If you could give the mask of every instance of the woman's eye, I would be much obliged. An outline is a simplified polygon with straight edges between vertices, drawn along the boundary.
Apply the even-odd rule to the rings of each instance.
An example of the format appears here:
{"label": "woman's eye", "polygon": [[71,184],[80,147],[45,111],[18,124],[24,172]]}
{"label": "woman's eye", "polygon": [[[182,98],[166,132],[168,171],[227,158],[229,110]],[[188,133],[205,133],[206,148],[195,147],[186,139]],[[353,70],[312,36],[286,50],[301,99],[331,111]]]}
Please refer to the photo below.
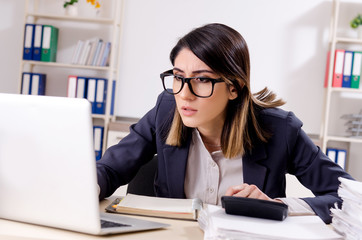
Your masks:
{"label": "woman's eye", "polygon": [[207,78],[195,78],[195,80],[201,83],[207,83],[211,81]]}
{"label": "woman's eye", "polygon": [[183,78],[179,76],[174,76],[175,80],[182,81]]}

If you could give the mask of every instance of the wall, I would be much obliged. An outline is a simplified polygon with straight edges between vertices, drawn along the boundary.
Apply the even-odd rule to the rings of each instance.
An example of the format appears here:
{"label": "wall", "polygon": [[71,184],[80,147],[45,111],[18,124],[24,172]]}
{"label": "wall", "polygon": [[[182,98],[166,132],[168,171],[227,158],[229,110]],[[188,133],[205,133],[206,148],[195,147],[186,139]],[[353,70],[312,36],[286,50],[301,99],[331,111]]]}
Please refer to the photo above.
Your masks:
{"label": "wall", "polygon": [[[319,133],[323,106],[323,86],[332,1],[320,0],[229,0],[225,1],[213,0],[136,0],[125,0],[123,29],[120,64],[120,75],[117,95],[118,99],[116,112],[118,116],[133,117],[141,117],[154,105],[157,96],[162,90],[159,74],[172,67],[168,59],[169,53],[179,38],[194,28],[210,22],[219,22],[224,23],[238,30],[248,42],[251,58],[251,91],[256,92],[267,86],[288,103],[282,108],[293,111],[304,123],[304,130],[308,133]],[[23,15],[25,0],[2,0],[0,11],[0,48],[1,52],[0,65],[0,92],[17,93],[22,45]],[[342,32],[347,35],[357,34],[349,29],[350,11],[356,12],[360,9],[352,8],[340,18]],[[65,41],[66,47],[59,50],[60,58],[67,59],[76,45]],[[57,85],[47,90],[51,95],[64,95],[65,89],[64,85]],[[55,70],[60,82],[64,81],[64,70]],[[350,169],[360,169],[360,165],[351,164]],[[358,159],[361,153],[350,153]],[[79,39],[87,37],[80,35],[75,37]],[[70,34],[81,34],[74,31]]]}
{"label": "wall", "polygon": [[[125,0],[124,20],[120,64],[120,82],[118,88],[118,103],[116,111],[118,115],[129,117],[140,117],[152,107],[158,95],[162,90],[159,74],[172,67],[168,59],[169,52],[179,38],[194,28],[210,22],[219,22],[227,24],[239,31],[245,38],[249,45],[251,57],[251,72],[252,90],[255,92],[267,86],[287,102],[284,108],[293,111],[303,120],[305,131],[315,133],[319,133],[323,97],[321,93],[324,74],[328,29],[331,10],[331,2],[327,1],[307,0],[297,0],[293,1],[281,0],[270,1],[266,0],[231,0],[227,1],[209,0],[184,0],[181,5],[177,0]],[[1,22],[0,29],[1,36],[9,36],[0,40],[2,51],[8,58],[1,58],[0,69],[5,75],[1,80],[0,92],[16,92],[18,73],[20,63],[22,40],[23,0],[14,1],[8,0],[3,0],[0,17]],[[70,53],[73,46],[67,46],[57,54],[63,59]],[[50,89],[51,94],[57,95],[56,89]],[[65,88],[59,86],[63,93]],[[15,79],[14,83],[8,79]]]}
{"label": "wall", "polygon": [[123,34],[121,63],[120,68],[121,72],[118,107],[118,114],[129,116],[141,116],[152,107],[158,94],[162,89],[161,82],[159,78],[160,73],[171,68],[168,58],[169,52],[179,38],[194,28],[210,22],[219,22],[227,24],[239,31],[245,38],[249,45],[251,57],[251,74],[252,90],[255,92],[267,86],[288,102],[284,108],[294,111],[303,121],[307,132],[319,133],[323,95],[321,94],[325,68],[328,29],[331,12],[331,1],[301,0],[294,1],[280,0],[271,1],[265,0],[248,1],[232,0],[227,1],[209,0],[186,0],[179,4],[174,0],[169,1],[157,0],[148,1],[140,0],[126,1],[125,23]]}

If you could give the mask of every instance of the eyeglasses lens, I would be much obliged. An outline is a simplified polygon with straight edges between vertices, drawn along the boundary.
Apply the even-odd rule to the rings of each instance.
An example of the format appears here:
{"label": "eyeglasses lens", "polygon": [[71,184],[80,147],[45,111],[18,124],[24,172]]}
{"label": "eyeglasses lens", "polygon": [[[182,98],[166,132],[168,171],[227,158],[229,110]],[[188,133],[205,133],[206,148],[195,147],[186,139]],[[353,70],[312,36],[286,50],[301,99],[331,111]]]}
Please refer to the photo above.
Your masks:
{"label": "eyeglasses lens", "polygon": [[[194,94],[201,97],[207,97],[211,95],[212,91],[213,85],[211,81],[207,79],[202,79],[196,78],[190,80],[191,87]],[[171,75],[169,76],[164,76],[164,86],[166,90],[167,91],[172,94],[176,94],[180,92],[183,86],[182,81],[184,81],[180,78]]]}

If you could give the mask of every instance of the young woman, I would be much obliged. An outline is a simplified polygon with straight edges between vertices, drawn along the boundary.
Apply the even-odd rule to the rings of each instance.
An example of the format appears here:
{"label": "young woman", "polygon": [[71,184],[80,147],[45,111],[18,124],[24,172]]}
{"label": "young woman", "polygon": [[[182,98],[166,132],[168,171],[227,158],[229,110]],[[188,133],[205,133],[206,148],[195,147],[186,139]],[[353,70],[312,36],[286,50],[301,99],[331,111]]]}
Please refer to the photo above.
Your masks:
{"label": "young woman", "polygon": [[[338,177],[352,178],[317,148],[302,130],[302,122],[291,112],[287,112],[277,108],[285,103],[266,88],[253,95],[250,89],[250,63],[247,45],[242,36],[232,28],[221,24],[209,24],[192,31],[179,40],[171,52],[170,57],[173,69],[160,74],[165,91],[159,96],[155,107],[151,110],[136,124],[130,128],[130,134],[118,144],[108,149],[101,160],[97,162],[98,178],[100,189],[100,199],[110,195],[120,186],[129,183],[140,168],[157,154],[158,158],[158,168],[154,183],[154,189],[157,196],[177,198],[200,198],[203,202],[211,204],[220,204],[220,196],[229,195],[285,202],[289,207],[291,213],[300,214],[317,214],[328,224],[331,220],[329,209],[336,203],[341,204],[341,200],[336,193],[339,185]],[[286,173],[294,174],[302,184],[311,190],[317,197],[300,199],[285,198]]]}

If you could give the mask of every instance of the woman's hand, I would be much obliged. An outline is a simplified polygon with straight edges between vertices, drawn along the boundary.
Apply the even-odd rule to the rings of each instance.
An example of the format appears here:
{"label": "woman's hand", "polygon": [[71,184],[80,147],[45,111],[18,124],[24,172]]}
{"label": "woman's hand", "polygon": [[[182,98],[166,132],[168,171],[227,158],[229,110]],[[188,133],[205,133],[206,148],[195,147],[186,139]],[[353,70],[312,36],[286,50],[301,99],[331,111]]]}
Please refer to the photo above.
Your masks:
{"label": "woman's hand", "polygon": [[264,193],[255,185],[251,185],[244,183],[245,184],[233,186],[228,188],[225,194],[227,196],[233,196],[242,197],[259,199],[264,200],[274,201],[278,202],[282,202],[282,201],[277,199],[273,199],[268,196]]}

